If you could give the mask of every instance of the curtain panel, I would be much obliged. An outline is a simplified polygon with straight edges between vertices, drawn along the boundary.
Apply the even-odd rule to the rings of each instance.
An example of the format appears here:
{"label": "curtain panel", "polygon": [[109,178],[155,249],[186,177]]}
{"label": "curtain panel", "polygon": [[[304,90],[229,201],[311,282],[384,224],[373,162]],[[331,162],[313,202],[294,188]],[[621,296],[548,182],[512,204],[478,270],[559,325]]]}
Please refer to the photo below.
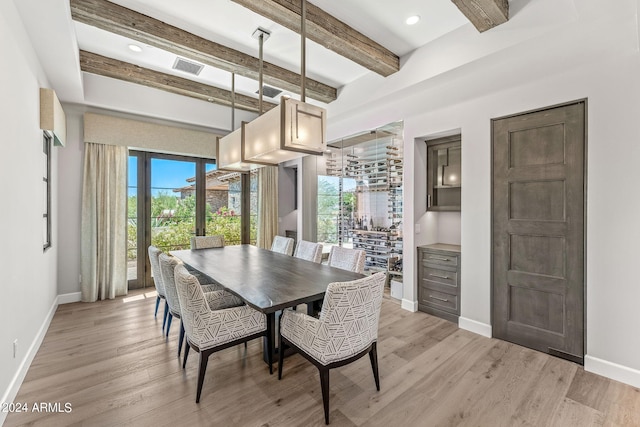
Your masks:
{"label": "curtain panel", "polygon": [[268,166],[259,169],[258,176],[258,210],[257,233],[257,246],[266,249],[270,249],[274,237],[278,232],[278,166]]}
{"label": "curtain panel", "polygon": [[81,232],[81,266],[82,280],[81,285],[82,301],[89,302],[114,298],[127,293],[127,262],[126,258],[127,246],[126,226],[127,200],[127,166],[128,152],[127,147],[90,143],[85,143],[82,203]]}

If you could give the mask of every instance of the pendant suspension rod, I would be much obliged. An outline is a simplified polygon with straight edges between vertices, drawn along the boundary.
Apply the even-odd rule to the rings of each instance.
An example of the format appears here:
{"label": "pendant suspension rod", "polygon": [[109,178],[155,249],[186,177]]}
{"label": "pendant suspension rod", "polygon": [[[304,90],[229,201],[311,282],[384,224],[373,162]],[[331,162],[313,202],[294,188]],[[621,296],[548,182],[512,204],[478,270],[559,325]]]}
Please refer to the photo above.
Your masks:
{"label": "pendant suspension rod", "polygon": [[262,115],[263,111],[263,53],[264,33],[260,33],[259,38],[259,115]]}
{"label": "pendant suspension rod", "polygon": [[301,96],[300,98],[302,102],[306,102],[306,0],[301,0],[301,32],[300,30],[301,38]]}
{"label": "pendant suspension rod", "polygon": [[231,74],[231,131],[235,131],[235,74],[233,71]]}

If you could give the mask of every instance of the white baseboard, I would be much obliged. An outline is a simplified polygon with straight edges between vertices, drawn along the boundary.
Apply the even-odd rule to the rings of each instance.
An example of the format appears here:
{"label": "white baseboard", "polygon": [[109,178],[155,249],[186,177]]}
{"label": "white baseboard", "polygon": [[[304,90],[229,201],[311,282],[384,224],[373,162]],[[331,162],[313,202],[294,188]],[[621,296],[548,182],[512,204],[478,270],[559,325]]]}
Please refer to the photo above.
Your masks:
{"label": "white baseboard", "polygon": [[585,371],[591,372],[614,380],[628,384],[634,387],[640,388],[640,370],[638,370],[621,365],[608,361],[587,355],[584,357],[584,367]]}
{"label": "white baseboard", "polygon": [[72,303],[81,301],[81,292],[73,292],[75,293],[60,294],[57,298],[57,303],[58,305]]}
{"label": "white baseboard", "polygon": [[491,325],[483,323],[470,319],[463,317],[459,317],[458,324],[459,328],[470,331],[483,336],[490,338],[492,337],[492,329]]}
{"label": "white baseboard", "polygon": [[[32,362],[37,352],[41,345],[58,306],[58,301],[59,297],[56,297],[49,311],[29,348],[19,366],[6,391],[0,400],[0,402],[13,402]],[[4,422],[7,416],[7,412],[0,411],[0,427]]]}
{"label": "white baseboard", "polygon": [[404,309],[413,312],[417,312],[418,310],[418,302],[405,299],[402,299],[401,306]]}

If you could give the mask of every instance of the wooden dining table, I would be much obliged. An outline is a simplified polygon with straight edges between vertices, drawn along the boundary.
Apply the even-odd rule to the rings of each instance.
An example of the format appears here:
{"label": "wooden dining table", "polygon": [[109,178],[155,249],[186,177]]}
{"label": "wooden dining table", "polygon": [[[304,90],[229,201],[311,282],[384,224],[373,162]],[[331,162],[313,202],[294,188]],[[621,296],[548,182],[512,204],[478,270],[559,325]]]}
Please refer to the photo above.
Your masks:
{"label": "wooden dining table", "polygon": [[[171,251],[171,254],[179,259],[187,266],[198,271],[246,302],[251,307],[266,315],[268,332],[273,343],[274,353],[278,351],[275,338],[275,324],[276,312],[305,303],[310,314],[315,302],[322,301],[329,283],[351,281],[364,277],[364,275],[320,264],[249,245],[238,245],[219,248]],[[267,347],[265,342],[264,349],[264,359],[267,363]],[[276,361],[275,353],[271,360]]]}

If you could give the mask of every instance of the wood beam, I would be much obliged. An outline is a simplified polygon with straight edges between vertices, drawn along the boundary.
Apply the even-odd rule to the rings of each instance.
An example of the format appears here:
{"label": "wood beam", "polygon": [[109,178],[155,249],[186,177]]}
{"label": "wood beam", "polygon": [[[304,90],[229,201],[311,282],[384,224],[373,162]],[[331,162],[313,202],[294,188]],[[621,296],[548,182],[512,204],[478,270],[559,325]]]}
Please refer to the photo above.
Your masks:
{"label": "wood beam", "polygon": [[[198,61],[205,64],[257,80],[259,73],[259,59],[187,32],[176,27],[105,0],[70,0],[71,12],[74,20],[168,51],[180,56]],[[264,61],[263,71],[265,83],[293,93],[300,93],[301,76],[296,73]],[[338,93],[335,88],[312,79],[306,79],[307,96],[322,102],[329,103],[336,99]]]}
{"label": "wood beam", "polygon": [[[80,50],[80,65],[82,71],[147,86],[165,91],[227,106],[231,106],[231,91],[204,84],[187,79],[140,67],[133,64],[106,57],[86,51]],[[235,93],[235,104],[236,108],[258,113],[258,99],[248,96]],[[263,101],[263,108],[266,112],[277,105],[272,103]]]}
{"label": "wood beam", "polygon": [[509,5],[508,0],[451,0],[470,21],[477,28],[479,32],[483,32],[504,23],[508,21],[509,15]]}
{"label": "wood beam", "polygon": [[[307,3],[307,38],[385,77],[399,71],[399,57],[387,49],[311,3]],[[293,31],[300,33],[300,22],[301,4],[300,0],[232,0],[235,2]]]}

